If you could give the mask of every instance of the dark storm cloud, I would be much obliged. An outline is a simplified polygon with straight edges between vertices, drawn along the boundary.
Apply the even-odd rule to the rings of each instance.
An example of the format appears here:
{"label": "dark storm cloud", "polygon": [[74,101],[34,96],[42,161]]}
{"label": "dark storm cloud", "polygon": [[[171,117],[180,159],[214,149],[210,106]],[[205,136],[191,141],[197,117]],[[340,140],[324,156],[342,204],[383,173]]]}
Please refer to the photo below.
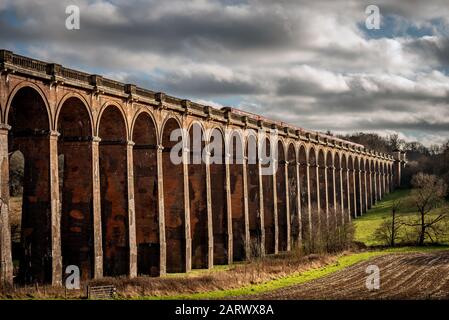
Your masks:
{"label": "dark storm cloud", "polygon": [[[408,137],[417,137],[426,142],[448,134],[449,114],[449,79],[447,75],[449,60],[448,20],[449,8],[444,0],[420,1],[377,1],[382,14],[388,16],[395,30],[381,30],[374,39],[364,30],[365,8],[372,1],[290,0],[271,1],[259,0],[188,1],[136,0],[132,1],[78,0],[45,1],[29,0],[1,0],[0,5],[0,46],[42,59],[61,63],[70,67],[103,74],[109,77],[188,98],[206,99],[211,102],[231,100],[236,106],[303,127],[340,131],[363,130],[407,132]],[[69,31],[65,28],[65,6],[75,4],[81,8],[81,30]],[[425,30],[432,32],[429,37],[402,30]]]}
{"label": "dark storm cloud", "polygon": [[432,122],[424,120],[420,120],[409,122],[389,120],[391,121],[382,121],[379,123],[374,123],[367,121],[362,120],[359,124],[360,128],[365,128],[369,130],[376,129],[380,126],[383,128],[393,130],[415,130],[433,132],[440,132],[449,131],[449,121],[439,122]]}
{"label": "dark storm cloud", "polygon": [[233,81],[222,81],[206,76],[199,76],[192,79],[178,78],[169,78],[162,82],[165,87],[184,95],[191,95],[191,94],[199,96],[203,95],[205,96],[222,95],[231,93],[236,95],[245,94],[255,94],[259,93],[263,90],[255,84],[237,80]]}
{"label": "dark storm cloud", "polygon": [[[160,15],[148,16],[140,12],[148,12],[152,5],[157,7],[157,3],[150,4],[143,2],[137,2],[137,6],[133,6],[129,3],[110,7],[117,19],[108,20],[88,7],[81,6],[81,30],[74,32],[68,31],[64,27],[66,17],[64,9],[63,1],[45,11],[39,10],[31,10],[32,2],[26,7],[21,6],[2,13],[3,17],[8,14],[14,14],[17,18],[17,24],[3,18],[0,24],[1,28],[0,41],[33,42],[38,43],[42,41],[77,44],[84,46],[88,45],[105,46],[118,45],[133,50],[144,51],[148,50],[165,54],[178,54],[189,51],[216,50],[217,46],[229,50],[255,50],[259,49],[283,47],[292,41],[288,27],[280,16],[274,12],[268,15],[262,10],[255,10],[251,12],[230,10],[226,10],[218,5],[206,10],[167,11]],[[31,29],[27,27],[29,21],[45,20],[48,15],[53,15],[47,23],[40,23]]]}
{"label": "dark storm cloud", "polygon": [[406,43],[405,48],[410,51],[423,56],[423,58],[429,61],[437,60],[435,62],[440,65],[445,66],[449,66],[449,38],[443,37],[426,37],[422,38],[414,39]]}

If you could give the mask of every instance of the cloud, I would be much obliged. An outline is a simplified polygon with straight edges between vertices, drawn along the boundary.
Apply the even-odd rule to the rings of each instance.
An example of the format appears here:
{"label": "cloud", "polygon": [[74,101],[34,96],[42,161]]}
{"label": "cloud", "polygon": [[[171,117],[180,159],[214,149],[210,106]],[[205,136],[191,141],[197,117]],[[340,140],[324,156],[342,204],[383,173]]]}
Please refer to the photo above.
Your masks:
{"label": "cloud", "polygon": [[[398,132],[426,143],[448,139],[449,115],[448,97],[449,31],[449,8],[444,0],[418,1],[376,1],[383,16],[381,30],[364,30],[365,8],[371,1],[283,0],[273,2],[266,0],[195,0],[191,1],[135,0],[128,1],[106,0],[5,0],[0,3],[0,46],[20,53],[93,73],[100,73],[119,80],[216,106],[231,105],[299,126],[325,131],[347,132],[365,130],[380,132]],[[79,5],[81,12],[81,29],[74,31],[65,30],[65,7],[70,4]]]}

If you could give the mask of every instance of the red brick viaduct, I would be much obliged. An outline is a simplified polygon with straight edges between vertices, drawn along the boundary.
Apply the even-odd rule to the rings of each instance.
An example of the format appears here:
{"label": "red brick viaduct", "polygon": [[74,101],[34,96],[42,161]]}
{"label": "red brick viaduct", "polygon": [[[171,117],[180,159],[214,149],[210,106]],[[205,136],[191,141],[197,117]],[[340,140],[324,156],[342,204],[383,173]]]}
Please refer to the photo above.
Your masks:
{"label": "red brick viaduct", "polygon": [[[170,272],[185,272],[195,268],[209,268],[216,264],[227,264],[247,258],[255,243],[261,255],[288,251],[316,229],[325,228],[333,218],[337,225],[358,217],[400,183],[401,169],[405,161],[403,153],[398,152],[393,156],[379,153],[348,141],[295,127],[231,108],[218,109],[89,74],[17,55],[1,49],[0,110],[0,185],[1,189],[0,242],[1,271],[0,283],[13,283],[13,260],[21,260],[18,275],[24,281],[61,285],[66,265],[79,265],[83,279],[122,275],[160,275]],[[224,144],[240,147],[245,151],[241,161],[227,161],[223,163],[175,164],[169,158],[171,148],[170,133],[178,127],[191,131],[195,127],[200,128],[206,138],[201,148],[207,148],[210,132],[218,133]],[[14,258],[12,252],[10,221],[9,160],[11,155],[19,150],[24,157],[24,166],[20,256]],[[278,131],[277,141],[267,141],[278,149],[278,170],[272,175],[260,175],[262,163],[248,161],[248,150],[261,137],[253,133],[262,130],[268,132],[274,129]],[[192,136],[184,135],[183,158],[192,157],[186,142]],[[236,160],[236,152],[224,156]]]}

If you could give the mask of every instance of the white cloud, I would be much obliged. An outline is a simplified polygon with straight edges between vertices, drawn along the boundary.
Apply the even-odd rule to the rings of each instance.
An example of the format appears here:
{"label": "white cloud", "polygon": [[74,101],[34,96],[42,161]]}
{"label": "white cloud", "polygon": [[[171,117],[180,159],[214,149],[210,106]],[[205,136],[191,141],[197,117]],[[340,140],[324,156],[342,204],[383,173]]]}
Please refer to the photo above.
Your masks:
{"label": "white cloud", "polygon": [[[449,8],[443,0],[405,2],[377,1],[382,14],[396,17],[395,31],[401,36],[369,38],[360,28],[366,16],[364,10],[369,1],[293,0],[282,0],[275,3],[263,0],[200,0],[188,1],[136,0],[125,2],[117,0],[78,0],[72,1],[2,0],[0,4],[1,15],[0,26],[0,46],[13,49],[40,59],[57,62],[89,72],[101,73],[125,82],[136,82],[140,85],[219,107],[228,99],[242,108],[303,127],[322,130],[346,131],[375,130],[380,133],[394,131],[427,143],[447,139],[449,120],[449,78],[447,74],[449,59],[449,43],[447,39],[449,28]],[[69,4],[78,4],[81,9],[81,31],[69,32],[64,28],[65,7]],[[409,26],[433,30],[431,35],[406,34]],[[387,35],[392,30],[379,30]]]}

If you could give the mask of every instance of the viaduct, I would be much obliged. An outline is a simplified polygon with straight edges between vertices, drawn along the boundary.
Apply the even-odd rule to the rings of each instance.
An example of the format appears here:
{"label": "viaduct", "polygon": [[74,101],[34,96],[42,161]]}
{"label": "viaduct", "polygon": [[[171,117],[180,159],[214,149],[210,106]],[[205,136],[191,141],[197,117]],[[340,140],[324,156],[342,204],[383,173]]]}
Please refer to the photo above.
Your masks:
{"label": "viaduct", "polygon": [[[66,265],[79,265],[83,279],[122,275],[162,275],[169,272],[185,272],[195,268],[210,268],[215,264],[227,264],[246,259],[255,248],[262,255],[288,251],[314,232],[332,225],[341,225],[361,215],[375,203],[401,183],[401,169],[405,162],[405,155],[399,151],[393,155],[380,154],[363,146],[231,108],[217,109],[105,78],[21,56],[6,50],[0,50],[0,194],[1,198],[0,231],[1,284],[12,284],[14,276],[23,281],[61,285]],[[183,160],[193,156],[189,147],[193,128],[199,129],[205,140],[200,146],[207,150],[211,134],[221,138],[224,146],[234,145],[232,154],[223,152],[223,164],[205,162],[190,164],[187,160],[177,165],[170,160],[169,153],[174,144],[169,135],[176,128],[183,128],[187,133],[181,139]],[[20,244],[19,250],[12,250],[10,216],[9,160],[14,152],[20,152],[24,165]],[[277,170],[270,175],[261,175],[262,161],[250,161],[248,149],[260,145],[261,138],[278,151]],[[274,142],[267,134],[274,130],[279,134]],[[235,151],[239,147],[244,153],[239,157]],[[267,133],[266,138],[255,133],[261,131]],[[19,260],[19,267],[13,267],[13,261]]]}

